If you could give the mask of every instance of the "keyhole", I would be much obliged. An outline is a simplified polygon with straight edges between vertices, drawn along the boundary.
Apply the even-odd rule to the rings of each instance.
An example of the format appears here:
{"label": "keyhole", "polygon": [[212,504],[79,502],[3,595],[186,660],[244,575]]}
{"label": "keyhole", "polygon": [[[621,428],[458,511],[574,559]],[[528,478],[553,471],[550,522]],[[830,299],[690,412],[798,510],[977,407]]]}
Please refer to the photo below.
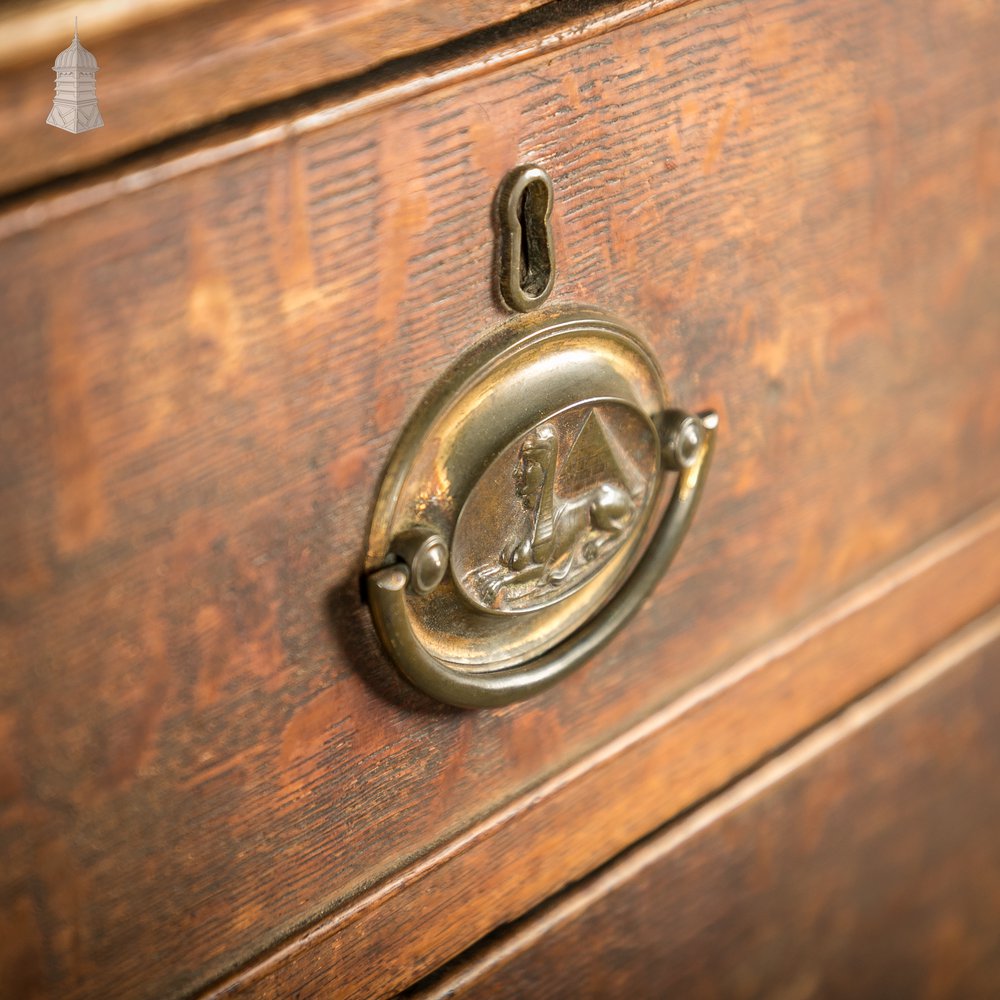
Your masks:
{"label": "keyhole", "polygon": [[550,294],[554,281],[554,257],[550,219],[553,201],[552,181],[544,170],[533,165],[516,168],[506,177],[499,193],[500,229],[500,293],[505,303],[512,309],[525,312],[540,306]]}
{"label": "keyhole", "polygon": [[540,296],[549,282],[551,271],[550,250],[548,246],[548,228],[547,221],[549,193],[542,181],[536,180],[528,184],[521,197],[518,207],[518,215],[521,233],[520,286],[525,295],[534,299]]}

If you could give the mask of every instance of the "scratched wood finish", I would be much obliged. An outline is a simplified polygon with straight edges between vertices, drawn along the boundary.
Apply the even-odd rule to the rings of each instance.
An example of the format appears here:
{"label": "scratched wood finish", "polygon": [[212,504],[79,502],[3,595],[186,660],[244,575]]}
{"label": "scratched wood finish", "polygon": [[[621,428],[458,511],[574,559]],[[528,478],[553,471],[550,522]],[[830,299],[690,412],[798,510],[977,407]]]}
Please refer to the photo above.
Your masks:
{"label": "scratched wood finish", "polygon": [[993,998],[1000,990],[1000,781],[1000,612],[953,642],[701,810],[639,847],[504,934],[413,995],[430,998],[683,997],[860,997]]}
{"label": "scratched wood finish", "polygon": [[[162,996],[193,989],[410,862],[947,526],[996,495],[1000,414],[995,316],[1000,255],[1000,69],[992,55],[997,13],[980,4],[761,2],[692,5],[385,108],[311,122],[243,145],[227,132],[170,165],[8,208],[3,216],[1,541],[4,663],[0,692],[4,912],[14,914],[5,964],[28,995]],[[547,166],[557,185],[558,299],[590,302],[621,314],[646,332],[681,403],[721,408],[724,426],[708,495],[676,564],[646,610],[600,660],[551,692],[517,708],[472,714],[438,709],[396,681],[373,637],[357,586],[367,520],[378,477],[406,415],[454,356],[502,318],[490,292],[492,192],[506,168],[529,159]]]}
{"label": "scratched wood finish", "polygon": [[[545,0],[451,0],[446,4],[409,0],[224,0],[169,0],[129,5],[93,0],[73,4],[57,1],[15,6],[0,15],[0,192],[68,173],[236,113],[337,81],[501,22],[541,5]],[[54,86],[53,61],[72,39],[74,15],[79,17],[81,40],[99,59],[98,96],[105,128],[71,138],[44,124],[52,102]]]}

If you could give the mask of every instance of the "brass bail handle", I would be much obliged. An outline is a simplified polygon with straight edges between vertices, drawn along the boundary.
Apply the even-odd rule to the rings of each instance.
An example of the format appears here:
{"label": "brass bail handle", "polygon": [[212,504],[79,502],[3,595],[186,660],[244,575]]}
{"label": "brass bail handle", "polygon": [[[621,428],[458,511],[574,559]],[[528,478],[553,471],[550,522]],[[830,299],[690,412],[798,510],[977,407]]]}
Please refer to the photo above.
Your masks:
{"label": "brass bail handle", "polygon": [[[495,207],[498,232],[498,292],[508,309],[533,315],[513,323],[510,340],[465,357],[405,430],[388,470],[373,517],[367,594],[376,630],[402,674],[431,697],[458,707],[496,707],[530,697],[582,665],[634,616],[677,554],[703,492],[720,419],[714,410],[695,414],[669,407],[657,363],[641,339],[612,317],[584,307],[563,307],[535,313],[553,291],[555,266],[551,220],[554,198],[551,177],[537,165],[512,169],[499,187]],[[677,476],[659,523],[650,531],[648,520],[661,505],[666,473]],[[497,551],[494,527],[522,525]],[[513,521],[501,511],[522,508]],[[557,491],[561,468],[568,484]],[[445,497],[437,510],[431,497]]]}
{"label": "brass bail handle", "polygon": [[372,573],[367,580],[368,597],[375,623],[399,669],[413,684],[440,701],[459,707],[496,707],[523,699],[543,690],[579,667],[603,646],[635,615],[669,566],[682,543],[702,495],[715,444],[718,416],[714,410],[694,415],[675,410],[663,414],[662,458],[665,466],[679,471],[668,506],[648,547],[626,583],[599,612],[570,637],[542,655],[517,666],[489,672],[472,672],[429,655],[414,633],[406,609],[406,593],[415,580],[433,576],[443,564],[439,548],[444,541],[436,537],[410,555],[412,562],[402,561]]}

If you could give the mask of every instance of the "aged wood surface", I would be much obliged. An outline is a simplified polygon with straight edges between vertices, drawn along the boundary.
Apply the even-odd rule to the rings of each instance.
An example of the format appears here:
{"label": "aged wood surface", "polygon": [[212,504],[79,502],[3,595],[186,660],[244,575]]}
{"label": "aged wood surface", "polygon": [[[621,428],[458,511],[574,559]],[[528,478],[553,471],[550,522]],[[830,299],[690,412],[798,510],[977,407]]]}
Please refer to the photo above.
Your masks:
{"label": "aged wood surface", "polygon": [[773,642],[746,657],[508,805],[425,858],[209,991],[213,997],[356,996],[388,995],[611,858],[685,808],[726,785],[766,755],[899,669],[969,620],[1000,602],[1000,575],[983,570],[1000,564],[1000,507],[995,506],[876,575]]}
{"label": "aged wood surface", "polygon": [[701,997],[860,997],[993,998],[1000,992],[1000,751],[1000,613],[992,614],[775,761],[528,918],[421,989],[413,996],[514,998]]}
{"label": "aged wood surface", "polygon": [[[389,60],[431,48],[540,6],[545,0],[448,0],[447,4],[420,0],[162,0],[137,4],[91,0],[71,4],[60,1],[14,5],[0,12],[0,192],[95,164],[191,128],[369,70]],[[43,126],[52,102],[54,79],[51,64],[72,38],[74,15],[79,17],[81,40],[99,59],[98,95],[106,127],[74,142]]]}
{"label": "aged wood surface", "polygon": [[[190,156],[46,200],[13,204],[2,217],[0,531],[3,672],[0,676],[2,908],[9,921],[2,972],[27,995],[165,996],[191,990],[347,901],[508,802],[994,497],[1000,465],[1000,382],[996,312],[1000,242],[1000,70],[993,52],[997,12],[983,5],[755,1],[691,6],[395,103],[311,114],[288,128],[191,147]],[[377,479],[404,418],[454,355],[502,318],[490,292],[492,191],[510,165],[534,158],[551,172],[556,186],[557,300],[586,301],[621,314],[647,333],[681,403],[721,408],[724,426],[709,492],[677,562],[646,610],[598,662],[546,695],[506,711],[467,713],[437,709],[396,681],[373,638],[356,580]],[[971,580],[936,597],[960,619],[983,595]],[[384,984],[428,967],[383,947]],[[688,759],[712,753],[720,735],[705,732]],[[446,940],[449,913],[421,915]],[[774,717],[796,705],[778,689]]]}

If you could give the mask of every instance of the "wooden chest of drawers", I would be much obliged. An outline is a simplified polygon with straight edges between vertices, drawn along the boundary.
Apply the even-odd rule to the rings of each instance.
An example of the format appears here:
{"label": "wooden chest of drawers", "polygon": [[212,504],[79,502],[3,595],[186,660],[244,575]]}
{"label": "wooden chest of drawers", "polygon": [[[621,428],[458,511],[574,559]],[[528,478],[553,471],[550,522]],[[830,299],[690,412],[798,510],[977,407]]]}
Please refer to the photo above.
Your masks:
{"label": "wooden chest of drawers", "polygon": [[[0,166],[2,465],[0,472],[0,848],[0,994],[15,996],[384,996],[403,990],[518,995],[711,995],[851,993],[845,969],[857,965],[865,996],[920,982],[932,995],[988,995],[1000,985],[1000,850],[996,843],[996,686],[1000,540],[1000,15],[991,3],[734,0],[455,5],[282,5],[175,4],[102,25],[93,41],[105,128],[79,137],[44,128],[52,51],[4,49],[8,132]],[[374,495],[402,426],[453,359],[508,321],[495,292],[493,193],[510,167],[538,162],[554,179],[557,279],[550,303],[595,306],[624,318],[648,341],[676,398],[720,411],[719,443],[706,495],[677,561],[635,620],[583,669],[547,692],[508,708],[466,711],[438,705],[400,680],[376,639],[359,586]],[[5,14],[10,32],[45,28],[38,10]],[[882,952],[865,939],[881,923],[892,928]]]}

